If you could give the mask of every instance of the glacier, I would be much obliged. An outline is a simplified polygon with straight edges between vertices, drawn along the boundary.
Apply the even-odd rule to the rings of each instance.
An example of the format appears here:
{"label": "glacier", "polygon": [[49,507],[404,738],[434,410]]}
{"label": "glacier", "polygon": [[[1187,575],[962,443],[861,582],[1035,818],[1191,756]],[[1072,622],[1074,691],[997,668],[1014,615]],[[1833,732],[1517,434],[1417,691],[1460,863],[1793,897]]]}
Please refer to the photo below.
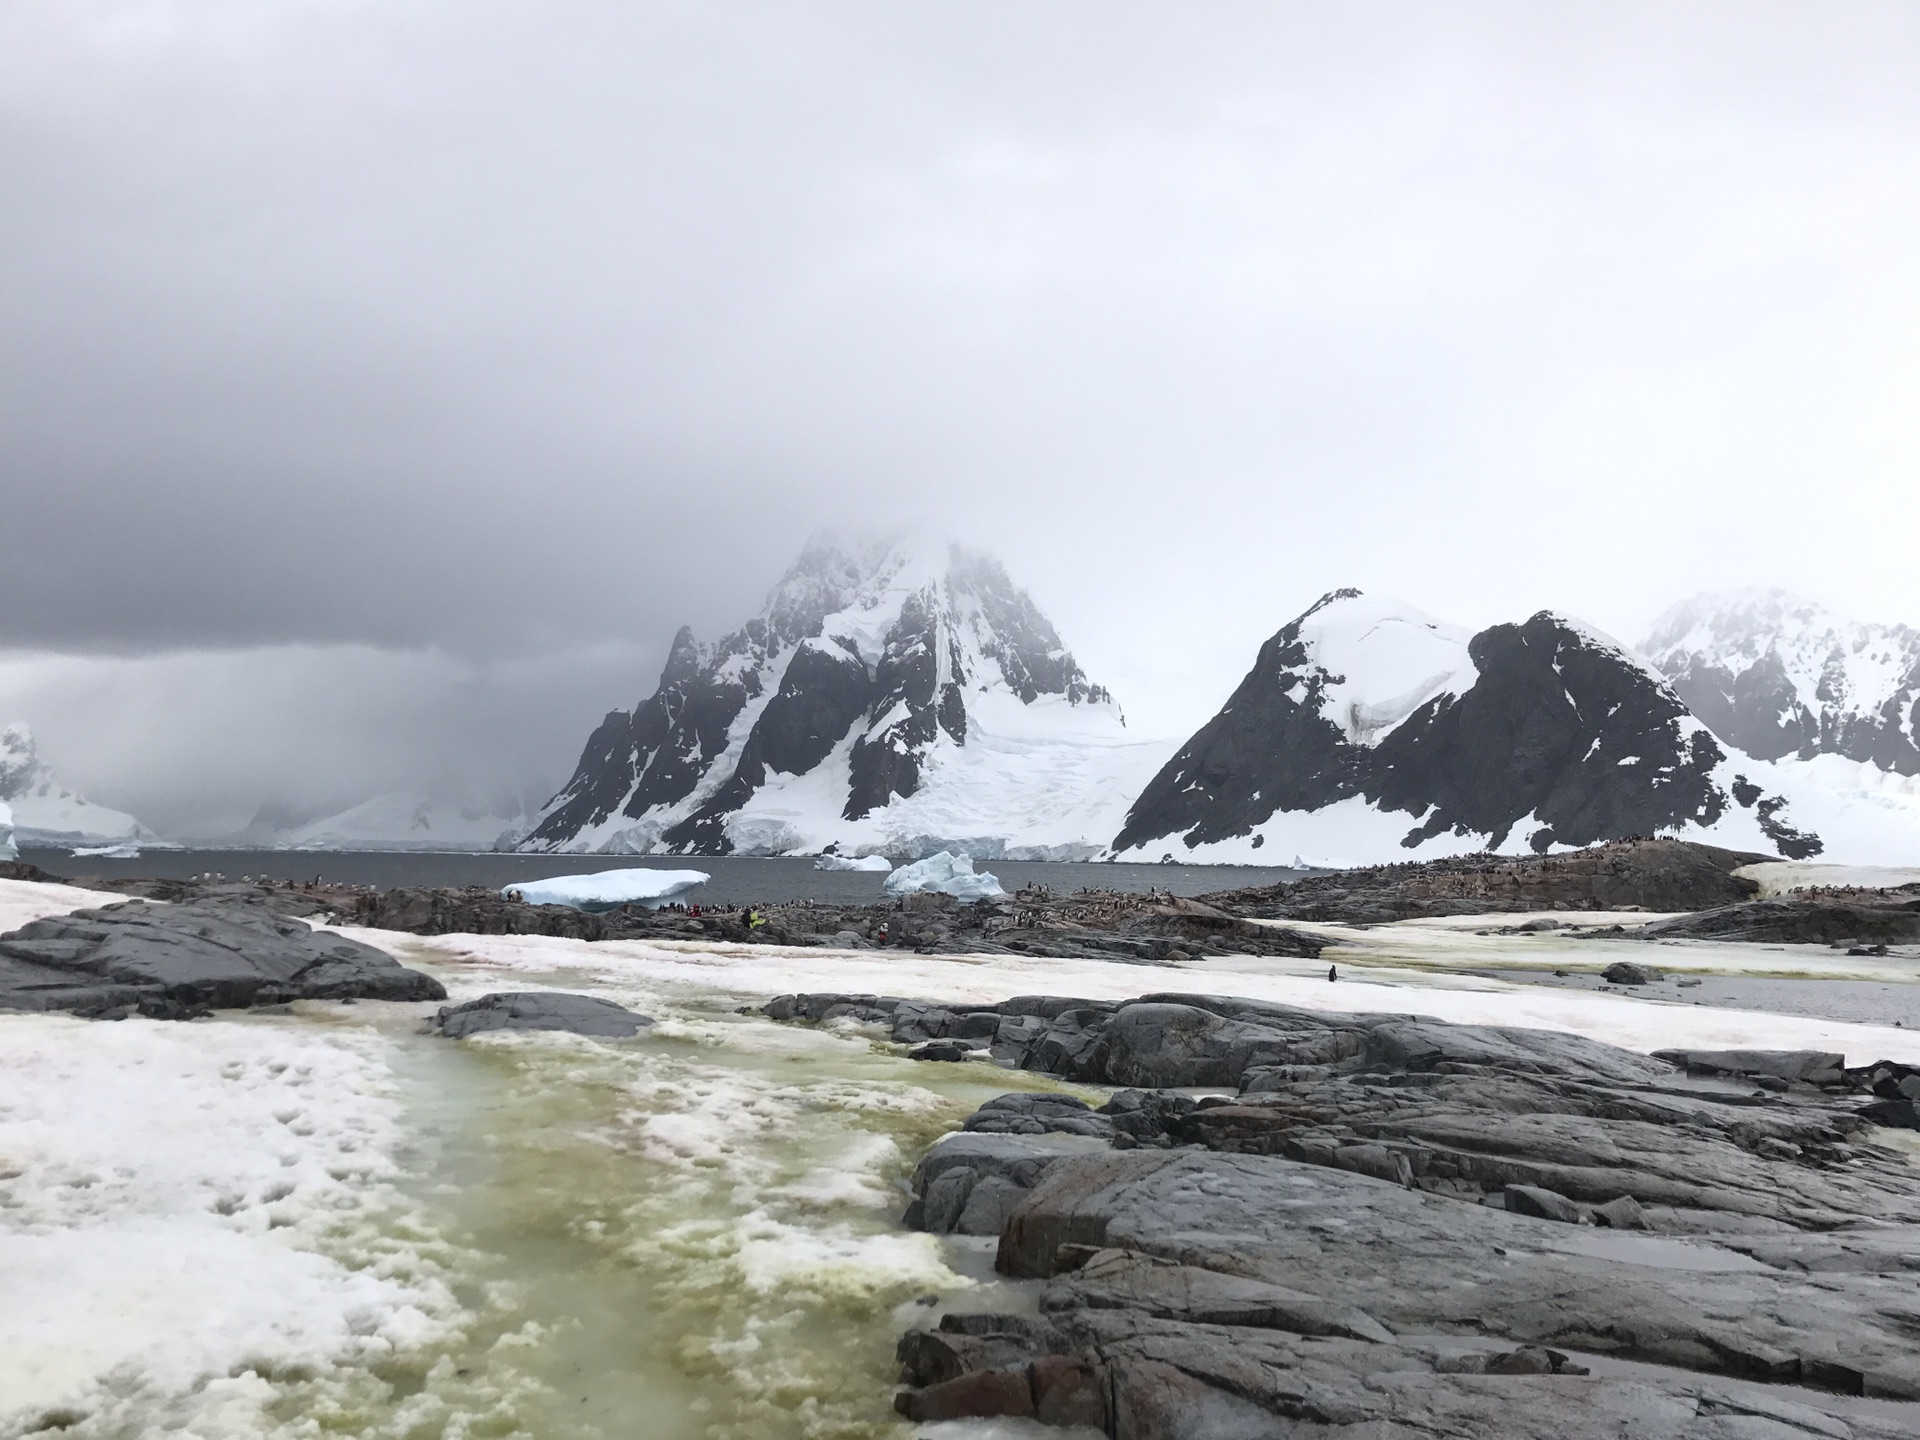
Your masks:
{"label": "glacier", "polygon": [[40,754],[29,725],[16,721],[0,730],[0,800],[11,807],[14,844],[37,847],[162,845],[158,836],[130,814],[91,802],[64,784]]}

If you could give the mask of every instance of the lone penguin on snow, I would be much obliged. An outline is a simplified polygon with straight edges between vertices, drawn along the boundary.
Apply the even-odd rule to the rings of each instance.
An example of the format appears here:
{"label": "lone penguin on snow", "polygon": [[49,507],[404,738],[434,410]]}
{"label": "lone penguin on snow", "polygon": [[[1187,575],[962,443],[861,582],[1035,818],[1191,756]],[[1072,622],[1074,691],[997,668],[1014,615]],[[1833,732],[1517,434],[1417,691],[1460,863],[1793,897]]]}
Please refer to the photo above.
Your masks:
{"label": "lone penguin on snow", "polygon": [[1330,965],[1327,979],[1331,982],[1337,982],[1337,967]]}

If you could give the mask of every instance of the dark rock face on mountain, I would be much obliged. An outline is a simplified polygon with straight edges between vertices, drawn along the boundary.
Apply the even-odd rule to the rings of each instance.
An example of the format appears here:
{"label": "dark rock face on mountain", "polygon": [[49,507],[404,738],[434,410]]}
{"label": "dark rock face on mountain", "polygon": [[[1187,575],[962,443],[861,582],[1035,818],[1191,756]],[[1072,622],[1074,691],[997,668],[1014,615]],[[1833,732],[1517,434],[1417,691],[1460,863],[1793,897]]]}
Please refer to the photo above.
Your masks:
{"label": "dark rock face on mountain", "polygon": [[953,548],[937,558],[817,536],[775,589],[762,614],[714,645],[703,646],[684,628],[677,634],[656,693],[630,712],[610,713],[589,739],[573,778],[545,810],[522,848],[634,848],[719,855],[741,850],[730,822],[773,775],[809,775],[844,746],[847,776],[826,820],[858,821],[919,790],[932,752],[941,743],[964,748],[969,737],[971,694],[1000,687],[1029,705],[1047,696],[1107,712],[1112,698],[1086,678],[1044,616],[992,558]]}
{"label": "dark rock face on mountain", "polygon": [[411,1000],[445,999],[444,987],[429,976],[405,968],[371,946],[276,915],[258,906],[208,903],[168,905],[128,902],[32,922],[0,938],[0,1008],[99,1014],[132,1007],[167,1019],[200,1008],[241,1008],[305,998]]}
{"label": "dark rock face on mountain", "polygon": [[[1280,811],[1318,812],[1347,801],[1404,817],[1407,848],[1442,835],[1485,837],[1487,848],[1499,849],[1519,825],[1534,850],[1714,825],[1731,802],[1713,775],[1725,755],[1670,689],[1625,651],[1550,612],[1451,642],[1447,628],[1418,616],[1383,614],[1382,605],[1349,590],[1334,592],[1272,637],[1227,705],[1182,748],[1138,798],[1113,846],[1119,852],[1177,841],[1191,847],[1248,836]],[[1391,626],[1416,635],[1427,675],[1375,638]]]}
{"label": "dark rock face on mountain", "polygon": [[1667,913],[1715,909],[1745,902],[1758,894],[1759,884],[1732,871],[1767,858],[1675,839],[1618,841],[1560,855],[1509,857],[1481,855],[1342,871],[1270,886],[1208,895],[1206,901],[1238,915],[1323,922],[1373,924],[1430,916],[1565,910],[1576,911],[1638,909]]}
{"label": "dark rock face on mountain", "polygon": [[1920,774],[1920,633],[1905,625],[1888,626],[1847,621],[1806,600],[1778,591],[1699,596],[1662,615],[1642,648],[1689,707],[1725,744],[1761,760],[1833,754],[1902,774]]}
{"label": "dark rock face on mountain", "polygon": [[[919,1422],[999,1415],[1092,1426],[1126,1440],[1227,1436],[1680,1437],[1889,1437],[1917,1433],[1920,1369],[1909,1338],[1920,1319],[1920,1191],[1906,1157],[1875,1142],[1882,1115],[1910,1114],[1911,1067],[1883,1064],[1842,1071],[1835,1056],[1690,1051],[1654,1058],[1563,1035],[1386,1016],[1323,1014],[1193,996],[1151,996],[1117,1006],[1038,996],[994,1008],[997,1026],[1040,1021],[994,1044],[1024,1065],[1093,1082],[1138,1073],[1156,1085],[1220,1084],[1240,1093],[1199,1099],[1168,1088],[1122,1090],[1095,1110],[1071,1097],[1015,1093],[990,1102],[922,1161],[906,1223],[938,1233],[997,1234],[1000,1272],[1044,1282],[1036,1314],[952,1314],[901,1339],[902,1413]],[[985,1022],[914,1002],[887,1002],[897,1035]],[[795,997],[776,1006],[795,1013],[833,1010],[827,997]]]}
{"label": "dark rock face on mountain", "polygon": [[630,1038],[655,1022],[614,1002],[599,997],[553,992],[498,992],[454,1007],[443,1007],[429,1023],[431,1028],[452,1039],[499,1031],[558,1031],[599,1038]]}

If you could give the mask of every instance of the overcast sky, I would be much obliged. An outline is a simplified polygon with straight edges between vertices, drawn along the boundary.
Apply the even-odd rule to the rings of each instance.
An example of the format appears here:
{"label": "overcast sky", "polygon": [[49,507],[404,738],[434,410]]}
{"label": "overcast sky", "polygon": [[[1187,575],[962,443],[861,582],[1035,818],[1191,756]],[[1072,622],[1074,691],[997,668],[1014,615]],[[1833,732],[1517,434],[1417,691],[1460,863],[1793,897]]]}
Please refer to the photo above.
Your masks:
{"label": "overcast sky", "polygon": [[1665,605],[1701,589],[1783,583],[1865,617],[1920,623],[1920,9],[1912,5],[1070,3],[650,4],[624,0],[9,0],[0,23],[0,719],[27,718],[69,781],[166,829],[212,833],[268,798],[320,805],[405,786],[496,791],[557,786],[601,711],[644,696],[679,622],[713,636],[746,618],[812,526],[921,522],[998,551],[1145,734],[1184,734],[1218,707],[1266,635],[1330,587],[1356,583],[1474,626],[1554,606],[1634,640]]}

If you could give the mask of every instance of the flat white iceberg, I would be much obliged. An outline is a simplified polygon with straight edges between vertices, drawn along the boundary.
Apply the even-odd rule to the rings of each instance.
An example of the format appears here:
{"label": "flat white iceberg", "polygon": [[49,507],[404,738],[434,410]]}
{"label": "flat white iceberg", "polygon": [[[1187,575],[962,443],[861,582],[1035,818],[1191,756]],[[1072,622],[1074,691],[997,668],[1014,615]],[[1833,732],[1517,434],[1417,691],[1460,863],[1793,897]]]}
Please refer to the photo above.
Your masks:
{"label": "flat white iceberg", "polygon": [[892,864],[884,855],[872,855],[857,857],[845,857],[834,854],[823,854],[816,860],[814,868],[819,871],[889,873],[893,868]]}
{"label": "flat white iceberg", "polygon": [[131,859],[139,858],[141,852],[137,844],[130,843],[74,847],[71,852],[74,857],[85,858],[98,858]]}
{"label": "flat white iceberg", "polygon": [[627,903],[638,903],[653,909],[710,880],[708,873],[689,870],[662,870],[634,867],[584,874],[568,875],[518,883],[504,887],[502,893],[510,898],[517,896],[530,904],[561,905],[584,909],[605,908]]}
{"label": "flat white iceberg", "polygon": [[967,901],[1004,897],[1006,893],[995,876],[986,871],[974,872],[971,856],[942,851],[923,860],[902,867],[892,872],[885,883],[886,892],[892,896],[920,892],[942,892]]}

